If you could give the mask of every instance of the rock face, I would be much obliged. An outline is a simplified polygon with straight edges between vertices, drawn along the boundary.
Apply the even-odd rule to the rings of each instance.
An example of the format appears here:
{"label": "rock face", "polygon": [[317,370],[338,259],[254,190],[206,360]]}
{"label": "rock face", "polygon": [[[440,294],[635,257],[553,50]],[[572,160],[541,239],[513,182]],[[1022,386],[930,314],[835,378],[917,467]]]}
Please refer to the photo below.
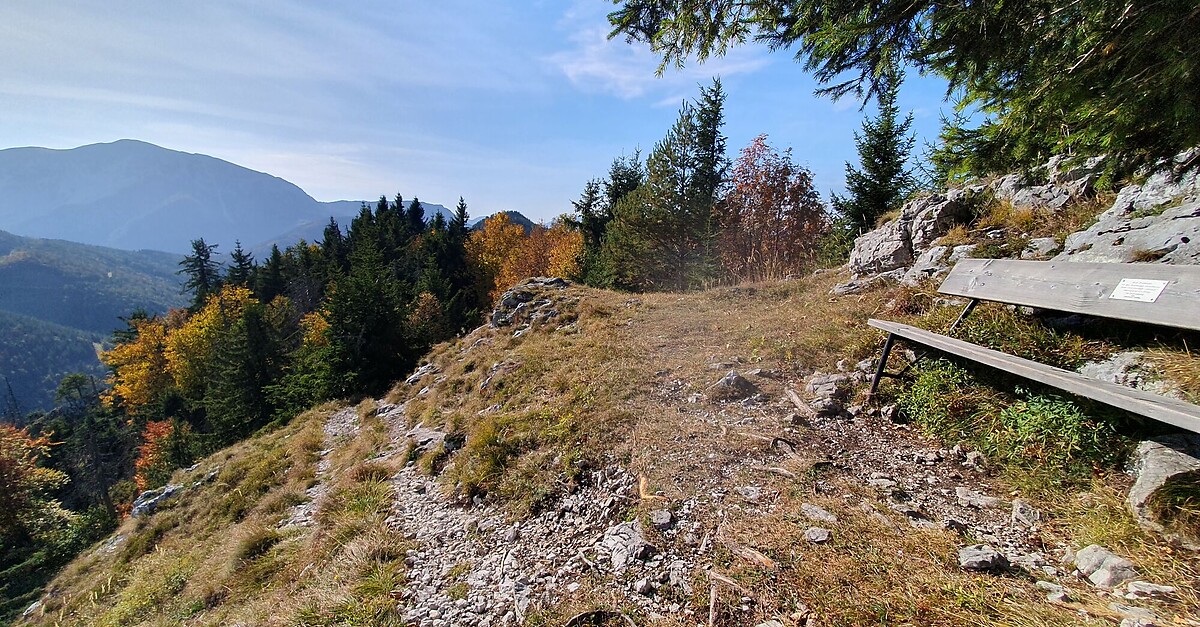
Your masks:
{"label": "rock face", "polygon": [[[989,195],[1017,206],[1057,210],[1074,201],[1092,196],[1101,170],[1102,158],[1091,158],[1080,164],[1068,164],[1067,159],[1057,158],[1032,173],[1007,175],[989,185],[977,184],[915,199],[905,204],[899,217],[857,238],[847,266],[854,278],[832,289],[834,295],[856,294],[887,280],[912,284],[946,274],[956,261],[971,254],[972,246],[934,246],[935,242],[957,224],[969,223],[976,203]],[[1090,228],[1070,235],[1062,248],[1054,238],[1034,238],[1020,255],[1022,259],[1052,259],[1091,262],[1135,262],[1158,261],[1166,263],[1200,264],[1200,166],[1180,174],[1176,170],[1196,161],[1200,148],[1178,155],[1172,165],[1152,174],[1144,183],[1123,187],[1114,203]]]}
{"label": "rock face", "polygon": [[548,321],[558,316],[558,311],[554,309],[553,300],[538,298],[539,290],[547,288],[562,289],[568,286],[569,282],[561,278],[534,277],[526,280],[503,293],[490,317],[490,323],[493,328],[524,325],[526,327],[540,321]]}
{"label": "rock face", "polygon": [[413,444],[413,455],[418,456],[443,446],[448,453],[462,446],[458,438],[449,437],[447,433],[427,427],[423,424],[419,424],[408,431],[405,435]]}
{"label": "rock face", "polygon": [[[1157,518],[1150,505],[1156,493],[1169,485],[1186,482],[1200,483],[1200,434],[1181,434],[1160,437],[1140,443],[1134,454],[1131,468],[1136,480],[1128,495],[1127,503],[1141,526],[1159,532],[1165,532],[1164,525]],[[1190,543],[1200,544],[1200,538],[1180,538]]]}
{"label": "rock face", "polygon": [[170,484],[160,488],[143,492],[136,499],[133,504],[130,516],[137,517],[153,514],[161,503],[175,494],[184,487],[182,485],[174,484]]}
{"label": "rock face", "polygon": [[919,254],[929,248],[935,240],[950,230],[954,225],[967,221],[971,215],[973,191],[957,189],[916,199],[905,204],[898,218],[856,239],[854,248],[850,255],[849,268],[856,275],[878,274],[911,265]]}
{"label": "rock face", "polygon": [[1045,184],[1028,185],[1028,177],[1022,174],[1011,174],[1000,178],[992,184],[992,190],[996,198],[1008,201],[1015,206],[1058,209],[1073,200],[1091,195],[1095,184],[1100,175],[1103,158],[1097,157],[1086,160],[1082,164],[1068,165],[1068,160],[1063,157],[1055,157],[1041,169],[1045,174]]}
{"label": "rock face", "polygon": [[[1099,262],[1159,261],[1164,263],[1187,264],[1200,264],[1200,168],[1194,168],[1178,176],[1169,169],[1154,173],[1142,185],[1128,185],[1120,191],[1112,207],[1103,213],[1092,227],[1068,237],[1063,252],[1056,256],[1056,260]],[[1194,150],[1176,157],[1176,163],[1186,163],[1196,155]]]}

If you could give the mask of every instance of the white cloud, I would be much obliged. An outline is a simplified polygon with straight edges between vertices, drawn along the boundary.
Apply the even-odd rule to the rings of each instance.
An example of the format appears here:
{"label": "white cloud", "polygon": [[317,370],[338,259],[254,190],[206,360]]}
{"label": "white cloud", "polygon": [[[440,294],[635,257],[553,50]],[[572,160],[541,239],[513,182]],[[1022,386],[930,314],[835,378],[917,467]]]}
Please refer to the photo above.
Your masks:
{"label": "white cloud", "polygon": [[[545,60],[567,77],[576,88],[587,92],[612,94],[624,99],[632,99],[656,92],[679,92],[681,88],[687,89],[714,76],[728,77],[739,74],[753,73],[766,67],[770,62],[764,47],[748,44],[735,48],[723,57],[711,58],[702,64],[692,59],[681,70],[668,66],[659,77],[660,58],[645,44],[627,42],[620,37],[608,39],[609,27],[604,14],[594,2],[576,0],[560,22],[559,28],[570,31],[568,38],[571,47],[548,56]],[[665,99],[661,98],[657,106],[664,106]]]}

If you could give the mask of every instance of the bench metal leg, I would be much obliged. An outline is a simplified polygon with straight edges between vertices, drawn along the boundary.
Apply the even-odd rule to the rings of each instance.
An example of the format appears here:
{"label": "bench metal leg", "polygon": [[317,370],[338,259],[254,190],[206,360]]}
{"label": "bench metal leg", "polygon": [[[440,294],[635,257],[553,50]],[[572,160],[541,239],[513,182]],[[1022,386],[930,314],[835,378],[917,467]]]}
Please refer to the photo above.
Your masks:
{"label": "bench metal leg", "polygon": [[868,394],[868,398],[873,397],[876,392],[881,379],[884,373],[889,356],[895,340],[895,334],[889,333],[883,348],[881,357]]}
{"label": "bench metal leg", "polygon": [[973,310],[978,303],[978,299],[970,299],[970,300],[961,313],[948,329],[947,334],[952,334],[961,323]]}

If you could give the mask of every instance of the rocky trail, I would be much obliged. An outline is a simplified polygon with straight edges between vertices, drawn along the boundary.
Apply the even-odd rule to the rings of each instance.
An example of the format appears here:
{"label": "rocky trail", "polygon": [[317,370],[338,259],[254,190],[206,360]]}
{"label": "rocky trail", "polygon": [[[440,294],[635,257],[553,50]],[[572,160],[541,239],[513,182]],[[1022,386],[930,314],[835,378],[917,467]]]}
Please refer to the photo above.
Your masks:
{"label": "rocky trail", "polygon": [[[890,418],[891,409],[841,408],[838,390],[866,376],[858,371],[810,376],[804,401],[794,391],[774,400],[759,391],[714,407],[702,402],[679,381],[665,383],[657,393],[665,403],[678,403],[680,417],[722,440],[750,442],[753,453],[723,458],[680,442],[678,447],[659,447],[653,454],[663,462],[700,456],[712,461],[700,480],[690,477],[687,489],[649,492],[645,479],[615,460],[588,475],[582,485],[531,518],[516,522],[490,499],[461,500],[445,496],[437,483],[410,463],[391,479],[397,495],[391,523],[418,545],[407,553],[406,621],[426,626],[522,624],[534,613],[563,603],[620,608],[634,616],[689,625],[707,625],[719,597],[735,624],[782,625],[820,624],[802,605],[765,621],[754,599],[715,566],[716,546],[769,571],[774,561],[756,548],[754,534],[732,534],[721,527],[730,520],[743,529],[777,525],[782,493],[799,486],[868,514],[882,526],[901,534],[933,529],[953,532],[962,538],[958,561],[963,570],[1025,572],[1050,603],[1073,607],[1075,590],[1100,588],[1113,598],[1111,613],[1133,625],[1154,624],[1154,611],[1136,607],[1137,600],[1171,598],[1176,589],[1141,581],[1131,563],[1098,546],[1076,556],[1066,543],[1043,538],[1041,512],[1024,500],[997,492],[978,453],[940,446]],[[438,445],[444,435],[422,427],[410,430],[401,419],[403,407],[383,405],[378,414],[395,425],[397,445],[383,456],[397,455],[409,440],[420,449]],[[824,544],[842,532],[837,515],[812,502],[801,505],[808,544]],[[732,372],[715,383],[759,390],[759,385]],[[776,374],[753,369],[747,375],[759,383],[772,382]],[[817,412],[813,406],[837,409]]]}
{"label": "rocky trail", "polygon": [[306,500],[290,508],[287,514],[278,525],[280,529],[291,527],[310,527],[315,525],[318,508],[329,490],[327,481],[331,470],[329,455],[335,447],[357,434],[360,427],[359,417],[354,407],[345,407],[333,413],[322,426],[323,444],[316,470],[316,483],[305,491]]}

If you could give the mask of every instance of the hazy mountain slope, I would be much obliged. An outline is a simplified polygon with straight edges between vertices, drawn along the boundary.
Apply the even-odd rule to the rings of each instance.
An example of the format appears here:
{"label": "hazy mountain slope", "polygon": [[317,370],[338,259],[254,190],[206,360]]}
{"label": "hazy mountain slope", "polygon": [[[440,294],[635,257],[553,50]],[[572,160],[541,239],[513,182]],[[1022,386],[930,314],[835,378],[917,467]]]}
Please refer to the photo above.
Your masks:
{"label": "hazy mountain slope", "polygon": [[[361,201],[318,202],[291,182],[206,155],[181,152],[134,140],[127,139],[63,150],[34,147],[0,149],[0,228],[27,236],[61,239],[130,250],[149,249],[186,253],[192,240],[201,237],[227,253],[238,239],[250,250],[269,250],[272,242],[284,247],[302,239],[317,240],[331,215],[346,225],[357,212]],[[450,211],[442,205],[424,202],[429,218],[436,210],[450,218]]]}
{"label": "hazy mountain slope", "polygon": [[153,251],[125,251],[58,240],[26,238],[0,231],[0,309],[83,330],[107,334],[120,325],[118,318],[140,307],[157,313],[186,304],[188,298],[181,294],[181,278],[177,273],[181,256]]}
{"label": "hazy mountain slope", "polygon": [[[334,218],[344,232],[358,213],[361,205],[361,201],[336,201],[334,202],[319,203],[328,211],[323,217],[305,222],[285,232],[263,241],[246,246],[258,259],[265,259],[271,249],[272,245],[276,245],[282,250],[299,241],[320,242],[330,217]],[[453,218],[453,213],[443,205],[432,203],[426,203],[422,201],[427,221],[439,213],[447,220]],[[229,246],[221,249],[225,251],[233,247]],[[243,239],[243,244],[248,243]]]}
{"label": "hazy mountain slope", "polygon": [[0,374],[8,378],[25,409],[46,408],[51,404],[53,391],[62,375],[72,372],[99,372],[100,367],[91,344],[108,336],[123,324],[120,319],[140,307],[154,314],[187,304],[187,297],[180,292],[181,277],[177,275],[179,255],[151,251],[124,251],[57,240],[23,238],[0,230],[0,313],[7,314],[0,322]]}
{"label": "hazy mountain slope", "polygon": [[24,235],[56,238],[126,249],[154,249],[184,252],[191,240],[200,237],[216,242],[253,241],[268,238],[284,228],[317,217],[322,206],[298,187],[282,179],[204,155],[184,153],[133,140],[121,140],[114,143],[89,145],[69,150],[16,148],[0,151],[0,226]]}
{"label": "hazy mountain slope", "polygon": [[[0,373],[10,386],[21,410],[26,412],[38,409],[47,409],[53,405],[54,390],[66,374],[81,372],[102,378],[104,370],[96,355],[96,344],[104,339],[103,335],[63,326],[0,310]],[[7,400],[8,389],[0,388],[0,398]]]}

